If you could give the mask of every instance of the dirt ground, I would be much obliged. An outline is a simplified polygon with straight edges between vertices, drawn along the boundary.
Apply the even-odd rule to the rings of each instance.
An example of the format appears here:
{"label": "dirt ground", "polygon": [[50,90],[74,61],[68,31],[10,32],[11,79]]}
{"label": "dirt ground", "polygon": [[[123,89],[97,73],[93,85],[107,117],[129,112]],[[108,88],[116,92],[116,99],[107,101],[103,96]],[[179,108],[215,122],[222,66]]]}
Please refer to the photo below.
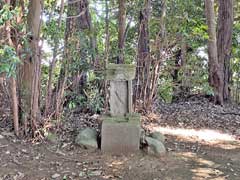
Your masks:
{"label": "dirt ground", "polygon": [[65,180],[82,180],[86,179],[95,180],[118,179],[129,180],[198,180],[202,179],[221,180],[240,180],[240,106],[228,106],[222,107],[216,106],[204,100],[196,100],[187,102],[168,105],[158,105],[159,115],[152,115],[142,118],[142,127],[148,132],[152,130],[157,130],[164,134],[167,138],[165,143],[167,150],[167,154],[160,157],[151,156],[142,151],[128,156],[115,156],[104,154],[99,150],[94,150],[84,149],[78,146],[74,145],[73,141],[77,130],[87,126],[92,127],[99,131],[99,127],[97,121],[98,117],[94,115],[90,117],[84,114],[76,114],[72,113],[65,121],[63,129],[55,136],[41,143],[33,143],[25,139],[17,139],[11,131],[12,127],[10,118],[11,116],[9,107],[1,99],[0,110],[0,180],[46,180],[50,179]]}
{"label": "dirt ground", "polygon": [[220,141],[212,143],[202,140],[196,140],[196,137],[184,137],[173,135],[166,135],[167,139],[166,146],[168,150],[167,154],[160,157],[156,157],[150,156],[143,152],[138,153],[126,156],[113,156],[104,154],[99,150],[86,150],[74,145],[70,142],[62,142],[34,144],[18,140],[10,132],[0,131],[0,180],[22,179],[26,180],[69,179],[90,179],[97,180],[112,179],[135,180],[175,180],[208,179],[225,180],[223,179],[236,180],[240,180],[240,141],[236,140]]}

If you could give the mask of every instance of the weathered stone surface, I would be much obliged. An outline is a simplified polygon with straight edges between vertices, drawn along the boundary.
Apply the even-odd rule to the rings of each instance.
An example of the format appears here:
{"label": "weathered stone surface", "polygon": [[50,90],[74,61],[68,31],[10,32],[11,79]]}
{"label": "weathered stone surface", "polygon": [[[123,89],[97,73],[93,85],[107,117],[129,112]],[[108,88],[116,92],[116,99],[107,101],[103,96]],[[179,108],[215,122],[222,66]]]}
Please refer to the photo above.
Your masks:
{"label": "weathered stone surface", "polygon": [[140,126],[139,121],[120,122],[116,122],[113,120],[104,120],[102,124],[101,141],[101,148],[103,152],[105,152],[113,154],[126,154],[135,152],[139,150],[140,142]]}
{"label": "weathered stone surface", "polygon": [[86,148],[98,148],[97,138],[97,134],[96,130],[90,128],[86,128],[86,129],[80,131],[75,140],[75,143],[79,145],[84,146]]}
{"label": "weathered stone surface", "polygon": [[149,136],[153,138],[162,142],[163,144],[165,142],[166,138],[163,134],[157,131],[153,132],[149,135]]}
{"label": "weathered stone surface", "polygon": [[133,64],[108,64],[106,70],[106,80],[133,80],[135,77],[136,70],[136,66]]}
{"label": "weathered stone surface", "polygon": [[162,155],[166,153],[166,149],[163,143],[162,142],[155,139],[151,137],[146,137],[146,141],[148,145],[148,153],[153,155],[158,156]]}
{"label": "weathered stone surface", "polygon": [[127,81],[110,81],[110,112],[111,116],[124,116],[127,112],[128,114],[128,92]]}
{"label": "weathered stone surface", "polygon": [[133,92],[132,81],[130,80],[127,81],[128,89],[128,113],[133,113],[133,105],[132,107],[133,103],[132,100]]}

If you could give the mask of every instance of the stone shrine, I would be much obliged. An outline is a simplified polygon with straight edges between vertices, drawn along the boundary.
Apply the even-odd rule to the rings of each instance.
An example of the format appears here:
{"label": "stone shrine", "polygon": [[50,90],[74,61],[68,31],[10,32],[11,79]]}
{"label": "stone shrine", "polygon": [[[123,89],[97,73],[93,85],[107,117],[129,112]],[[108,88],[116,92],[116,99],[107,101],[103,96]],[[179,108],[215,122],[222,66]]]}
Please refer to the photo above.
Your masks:
{"label": "stone shrine", "polygon": [[124,154],[136,152],[139,148],[140,144],[140,114],[133,113],[132,102],[132,81],[135,77],[136,69],[135,65],[131,64],[109,64],[106,69],[106,80],[110,80],[110,114],[102,116],[102,120],[101,139],[101,148],[103,152],[107,152],[113,154]]}

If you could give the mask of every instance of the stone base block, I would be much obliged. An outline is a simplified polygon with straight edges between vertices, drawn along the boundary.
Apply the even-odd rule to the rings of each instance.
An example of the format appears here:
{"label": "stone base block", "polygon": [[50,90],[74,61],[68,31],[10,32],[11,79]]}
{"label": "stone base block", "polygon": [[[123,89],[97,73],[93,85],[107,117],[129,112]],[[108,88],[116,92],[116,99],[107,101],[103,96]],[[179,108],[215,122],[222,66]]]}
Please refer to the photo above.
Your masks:
{"label": "stone base block", "polygon": [[103,119],[101,135],[101,150],[104,152],[112,154],[127,154],[135,152],[139,150],[140,142],[140,120],[123,121],[118,121],[117,123],[118,118],[116,117],[112,117],[110,118],[106,118],[105,121],[103,117]]}

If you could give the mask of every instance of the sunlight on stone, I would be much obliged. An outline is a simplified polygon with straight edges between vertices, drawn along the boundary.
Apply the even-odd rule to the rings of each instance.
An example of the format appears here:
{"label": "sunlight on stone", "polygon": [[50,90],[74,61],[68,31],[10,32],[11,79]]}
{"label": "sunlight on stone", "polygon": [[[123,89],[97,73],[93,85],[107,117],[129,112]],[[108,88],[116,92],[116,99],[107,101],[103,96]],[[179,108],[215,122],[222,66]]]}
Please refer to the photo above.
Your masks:
{"label": "sunlight on stone", "polygon": [[215,130],[203,129],[204,130],[187,129],[179,128],[161,127],[155,127],[154,129],[157,131],[159,131],[164,134],[166,134],[178,136],[195,138],[195,139],[207,141],[235,141],[235,140],[231,135],[222,133]]}

